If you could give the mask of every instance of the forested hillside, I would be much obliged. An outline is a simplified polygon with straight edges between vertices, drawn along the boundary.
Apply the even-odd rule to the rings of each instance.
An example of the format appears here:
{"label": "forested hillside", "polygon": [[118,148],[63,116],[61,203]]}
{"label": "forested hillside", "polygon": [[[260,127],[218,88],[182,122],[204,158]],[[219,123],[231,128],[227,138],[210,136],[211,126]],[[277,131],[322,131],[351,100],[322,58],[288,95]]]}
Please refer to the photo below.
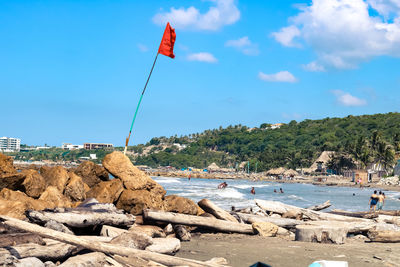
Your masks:
{"label": "forested hillside", "polygon": [[[214,162],[223,167],[235,167],[237,162],[250,161],[250,171],[256,167],[261,171],[276,167],[285,166],[290,168],[309,167],[313,160],[324,150],[337,151],[364,166],[371,162],[379,161],[389,165],[395,163],[395,153],[400,150],[400,113],[394,113],[382,114],[357,116],[350,116],[343,118],[327,118],[320,120],[305,120],[301,122],[292,121],[276,129],[270,129],[267,123],[263,123],[259,128],[251,128],[240,125],[206,131],[181,137],[163,137],[151,139],[146,145],[133,146],[129,148],[140,155],[134,159],[136,164],[143,164],[151,166],[166,166],[185,167],[189,166],[203,168]],[[147,146],[155,146],[166,143],[171,144],[186,144],[186,148],[179,150],[172,146],[161,151],[153,148],[151,153],[147,155],[139,154]],[[337,161],[341,160],[339,155]]]}

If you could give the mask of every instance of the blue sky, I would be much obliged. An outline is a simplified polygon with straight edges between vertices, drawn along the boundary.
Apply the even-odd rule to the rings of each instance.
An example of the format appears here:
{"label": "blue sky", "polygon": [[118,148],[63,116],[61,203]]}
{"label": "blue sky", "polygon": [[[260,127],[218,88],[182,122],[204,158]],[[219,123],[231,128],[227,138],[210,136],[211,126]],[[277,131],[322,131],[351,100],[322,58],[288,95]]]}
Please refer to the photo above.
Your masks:
{"label": "blue sky", "polygon": [[345,116],[399,111],[400,97],[400,4],[398,0],[348,0],[278,1],[222,0],[202,1],[22,1],[0,1],[0,99],[2,114],[0,136],[20,137],[25,144],[38,145],[46,144],[59,146],[63,143],[105,142],[122,146],[129,129],[135,108],[160,42],[167,20],[176,29],[175,60],[160,55],[145,95],[133,131],[132,144],[143,143],[156,136],[184,135],[222,126],[241,124],[253,127],[265,122],[272,123]]}

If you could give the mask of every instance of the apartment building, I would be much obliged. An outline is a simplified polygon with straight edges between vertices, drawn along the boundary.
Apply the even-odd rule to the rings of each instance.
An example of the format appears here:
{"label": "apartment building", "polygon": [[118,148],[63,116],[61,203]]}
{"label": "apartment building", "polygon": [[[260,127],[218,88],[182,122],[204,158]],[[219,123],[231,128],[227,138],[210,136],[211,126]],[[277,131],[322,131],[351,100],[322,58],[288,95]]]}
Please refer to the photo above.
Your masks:
{"label": "apartment building", "polygon": [[113,148],[113,144],[97,143],[84,143],[84,149],[90,150],[97,149],[109,149]]}
{"label": "apartment building", "polygon": [[0,151],[3,152],[19,152],[20,150],[20,145],[21,141],[19,138],[5,137],[0,137]]}

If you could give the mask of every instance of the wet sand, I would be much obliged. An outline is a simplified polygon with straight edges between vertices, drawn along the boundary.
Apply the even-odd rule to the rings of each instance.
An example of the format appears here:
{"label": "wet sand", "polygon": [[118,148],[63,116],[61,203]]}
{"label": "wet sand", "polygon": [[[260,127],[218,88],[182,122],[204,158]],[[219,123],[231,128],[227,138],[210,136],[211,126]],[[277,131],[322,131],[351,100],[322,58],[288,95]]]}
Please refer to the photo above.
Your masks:
{"label": "wet sand", "polygon": [[205,234],[193,236],[191,242],[182,242],[180,251],[177,254],[177,256],[200,260],[208,260],[214,257],[222,257],[228,260],[230,266],[238,267],[249,266],[259,261],[270,265],[274,267],[286,266],[295,267],[307,266],[317,260],[347,261],[350,267],[386,266],[390,267],[395,266],[400,266],[400,244],[380,243],[372,243],[352,238],[348,239],[344,245],[312,243],[286,240],[278,237],[265,237],[236,234],[219,234]]}

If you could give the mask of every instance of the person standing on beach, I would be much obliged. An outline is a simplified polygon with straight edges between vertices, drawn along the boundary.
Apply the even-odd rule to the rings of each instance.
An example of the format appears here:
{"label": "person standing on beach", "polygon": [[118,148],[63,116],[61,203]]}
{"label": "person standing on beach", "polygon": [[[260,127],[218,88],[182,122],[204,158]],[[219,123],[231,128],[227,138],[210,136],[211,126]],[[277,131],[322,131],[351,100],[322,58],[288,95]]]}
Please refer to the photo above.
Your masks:
{"label": "person standing on beach", "polygon": [[384,204],[385,198],[384,192],[383,194],[382,191],[379,191],[378,201],[377,206],[377,210],[379,210],[377,211],[382,210]]}
{"label": "person standing on beach", "polygon": [[254,195],[255,195],[255,188],[253,186],[250,193]]}
{"label": "person standing on beach", "polygon": [[376,209],[376,206],[378,202],[379,198],[377,194],[377,193],[376,189],[372,195],[371,194],[369,205],[370,203],[370,211],[372,211],[372,209],[375,213]]}

